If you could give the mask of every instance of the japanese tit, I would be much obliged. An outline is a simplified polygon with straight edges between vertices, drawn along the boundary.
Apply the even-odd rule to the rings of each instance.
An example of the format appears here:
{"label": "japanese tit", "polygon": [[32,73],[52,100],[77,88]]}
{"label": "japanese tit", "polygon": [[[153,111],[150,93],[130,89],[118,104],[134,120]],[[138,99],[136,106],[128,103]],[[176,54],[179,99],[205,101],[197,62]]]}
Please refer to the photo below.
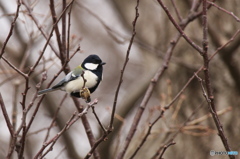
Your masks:
{"label": "japanese tit", "polygon": [[[89,55],[82,63],[82,64],[78,66],[73,70],[66,75],[62,80],[51,88],[39,91],[38,95],[44,94],[58,90],[61,90],[66,92],[73,96],[86,99],[87,102],[90,102],[90,93],[93,93],[96,89],[101,81],[102,80],[103,66],[106,63],[101,60],[98,55]],[[85,97],[85,94],[89,94],[89,97]]]}

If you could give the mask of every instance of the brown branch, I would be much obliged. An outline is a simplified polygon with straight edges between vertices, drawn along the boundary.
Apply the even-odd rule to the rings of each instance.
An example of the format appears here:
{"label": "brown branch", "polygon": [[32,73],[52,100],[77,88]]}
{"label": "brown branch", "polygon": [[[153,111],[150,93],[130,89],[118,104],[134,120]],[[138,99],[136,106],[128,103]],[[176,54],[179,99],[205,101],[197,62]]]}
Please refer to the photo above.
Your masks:
{"label": "brown branch", "polygon": [[95,110],[95,107],[94,106],[90,107],[92,108],[92,111],[94,115],[98,122],[98,123],[105,134],[106,132],[106,130],[102,124]]}
{"label": "brown branch", "polygon": [[27,75],[21,71],[10,62],[4,57],[2,55],[2,59],[13,69],[22,76],[26,79],[27,77],[28,79],[28,75]]}
{"label": "brown branch", "polygon": [[[35,63],[34,66],[31,67],[29,72],[28,75],[30,76],[33,72],[34,70],[38,65],[47,47],[49,42],[50,42],[51,37],[53,36],[53,32],[55,29],[55,28],[62,17],[66,12],[67,9],[73,4],[74,0],[73,0],[65,7],[60,15],[60,16],[56,22],[54,24],[49,35],[49,37],[46,42],[44,46],[42,51],[41,52],[39,57]],[[64,63],[63,64],[64,66]]]}
{"label": "brown branch", "polygon": [[132,37],[130,41],[126,56],[122,71],[121,69],[121,73],[119,83],[117,87],[114,99],[113,108],[111,116],[110,123],[109,127],[107,131],[104,131],[104,135],[97,141],[94,144],[89,152],[85,157],[85,159],[90,158],[95,149],[99,146],[98,145],[104,141],[108,135],[108,134],[112,132],[113,128],[114,115],[115,113],[116,107],[118,96],[119,91],[123,80],[123,75],[127,64],[129,59],[129,56],[131,48],[134,38],[136,34],[135,28],[138,16],[139,16],[138,10],[139,0],[137,2],[137,6],[135,7],[136,11],[136,15],[134,20],[133,23],[133,30]]}
{"label": "brown branch", "polygon": [[132,46],[136,33],[136,23],[139,16],[138,8],[140,0],[137,0],[137,3],[135,9],[135,18],[132,23],[133,28],[132,29],[132,36],[128,46],[128,48],[125,59],[121,72],[117,88],[115,94],[114,98],[113,107],[111,115],[109,127],[107,131],[104,131],[104,133],[94,144],[91,149],[85,157],[84,159],[86,159],[90,158],[95,149],[99,146],[98,145],[104,141],[108,135],[109,134],[113,131],[113,124],[116,108],[117,104],[118,96],[122,82],[123,82],[123,78],[124,72],[126,68],[127,64],[129,60],[129,56]]}
{"label": "brown branch", "polygon": [[171,2],[173,6],[179,21],[182,21],[182,18],[176,6],[175,1],[176,0],[171,0]]}
{"label": "brown branch", "polygon": [[[57,24],[54,28],[56,36],[58,46],[60,53],[60,57],[58,58],[62,58],[61,57],[62,52],[61,54],[61,48],[62,42],[61,41],[61,37],[58,25]],[[55,7],[54,0],[50,0],[50,9],[52,16],[53,24],[57,22],[57,16],[55,11]]]}
{"label": "brown branch", "polygon": [[[201,108],[204,106],[204,102],[203,102],[196,108],[195,108],[191,114],[182,125],[183,126],[179,127],[177,131],[166,143],[171,143],[181,131],[183,128],[183,127],[187,125],[187,124],[192,118],[199,110]],[[161,146],[154,155],[154,156],[150,158],[152,159],[157,159],[157,158],[162,150],[164,146]],[[164,114],[162,115],[160,112],[160,116],[163,116]],[[163,108],[162,112],[164,110]],[[165,113],[164,111],[163,113]]]}
{"label": "brown branch", "polygon": [[[47,33],[44,32],[43,27],[39,24],[37,18],[32,14],[32,10],[34,9],[30,8],[24,1],[22,3],[26,8],[28,12],[28,14],[31,18],[37,27],[38,29],[46,40],[48,40],[48,39],[49,35],[48,37]],[[58,58],[59,57],[59,53],[57,51],[54,47],[52,43],[49,41],[48,45],[50,46],[52,50],[55,54]]]}
{"label": "brown branch", "polygon": [[[61,48],[60,57],[61,62],[63,67],[62,68],[62,69],[64,72],[66,74],[70,72],[69,66],[66,64],[68,63],[70,59],[67,59],[66,56],[66,31],[65,33],[66,27],[66,20],[63,20],[62,26],[63,24],[62,31],[62,40],[63,40],[61,44],[58,44],[62,46]],[[95,140],[95,139],[91,130],[91,128],[88,121],[86,116],[84,114],[82,117],[82,122],[89,140],[91,147],[94,144]],[[78,100],[76,98],[72,98],[74,103],[75,103],[76,108],[77,108],[79,113],[83,111],[83,110],[84,109],[80,108],[80,104]],[[63,0],[63,8],[64,12],[62,13],[66,14],[65,12],[68,7],[69,9],[69,5],[70,7],[74,1],[75,0],[72,0],[66,7],[66,4]],[[94,156],[95,158],[99,158],[99,154],[96,152],[94,152]],[[68,32],[69,33],[70,33],[69,29]],[[70,29],[70,28],[71,27],[67,28]],[[54,10],[54,7],[53,8]],[[69,15],[70,17],[70,14]],[[70,19],[69,20],[70,22]],[[70,24],[69,25],[70,27]]]}
{"label": "brown branch", "polygon": [[[228,41],[224,44],[217,48],[215,52],[209,57],[209,60],[212,60],[214,56],[220,52],[221,50],[226,49],[226,48],[230,43],[234,41],[236,37],[240,34],[240,29],[238,29]],[[232,45],[239,45],[239,43],[237,42],[234,44]],[[229,52],[231,54],[232,51],[226,51]],[[235,46],[234,47],[235,49]]]}
{"label": "brown branch", "polygon": [[[208,40],[207,35],[208,37],[207,16],[207,0],[203,0],[203,11],[202,18],[203,24],[202,22],[203,30],[203,38],[202,42],[203,52],[204,68],[205,84],[207,93],[206,98],[208,103],[209,109],[212,115],[216,126],[218,130],[218,133],[226,150],[227,151],[231,151],[231,150],[228,143],[227,137],[225,136],[223,128],[221,123],[216,112],[215,104],[214,99],[214,95],[213,95],[211,83],[209,70],[209,66],[208,47]],[[229,154],[229,158],[234,159],[235,157],[236,156],[230,155]]]}
{"label": "brown branch", "polygon": [[[70,58],[62,67],[58,72],[49,83],[47,87],[48,89],[50,86],[54,81],[60,74],[64,69],[65,67],[68,63],[74,56],[79,50],[80,52],[80,45],[73,54],[72,54]],[[43,98],[44,100],[45,95],[43,95],[40,99],[39,101],[36,105],[36,107],[33,114],[32,115],[32,116],[27,127],[27,131],[29,130],[32,124],[33,120],[34,120],[40,106],[40,103],[41,105]],[[43,73],[42,78],[42,80],[46,80],[46,73]]]}
{"label": "brown branch", "polygon": [[160,4],[167,15],[169,19],[175,27],[179,32],[184,39],[194,48],[201,54],[203,53],[203,52],[202,48],[193,42],[184,32],[180,25],[177,24],[177,23],[172,16],[167,7],[163,4],[162,0],[158,0],[159,4]]}
{"label": "brown branch", "polygon": [[113,124],[115,112],[118,98],[118,94],[122,83],[123,81],[123,75],[127,64],[129,60],[129,56],[132,45],[136,34],[136,23],[139,16],[138,8],[139,4],[139,1],[141,0],[137,0],[137,4],[135,8],[135,18],[132,23],[133,28],[132,29],[132,36],[128,46],[128,49],[126,54],[125,61],[123,67],[121,71],[119,82],[116,90],[114,99],[112,112],[111,117],[109,128],[109,129],[113,129]]}
{"label": "brown branch", "polygon": [[209,1],[206,2],[211,5],[224,12],[228,14],[234,18],[237,22],[240,22],[240,18],[236,16],[233,12],[229,12],[229,11],[221,7],[220,7],[214,3]]}
{"label": "brown branch", "polygon": [[[133,120],[133,122],[129,132],[125,141],[124,146],[121,152],[118,154],[117,159],[121,159],[123,158],[132,139],[137,129],[138,124],[140,120],[148,102],[152,94],[156,84],[159,80],[160,78],[168,67],[169,62],[171,58],[173,51],[173,50],[175,47],[182,34],[177,34],[176,36],[171,42],[165,55],[164,60],[162,65],[158,70],[152,79],[150,84],[149,85],[147,90],[141,103]],[[182,29],[184,29],[187,25],[190,22],[199,16],[201,14],[194,14],[190,13],[188,16],[188,18],[180,22]]]}
{"label": "brown branch", "polygon": [[[51,139],[47,142],[42,145],[42,147],[37,153],[34,157],[34,159],[42,158],[48,153],[49,153],[55,144],[56,142],[67,129],[68,127],[69,129],[70,122],[77,116],[77,112],[74,112],[73,114],[67,122],[62,130],[58,133]],[[50,144],[50,148],[42,155],[43,152],[47,146],[49,146]]]}
{"label": "brown branch", "polygon": [[22,129],[22,136],[19,142],[20,143],[19,152],[18,149],[16,150],[18,153],[18,158],[23,158],[23,156],[25,145],[26,137],[27,133],[26,124],[27,112],[28,112],[25,105],[26,105],[26,101],[28,90],[30,89],[29,84],[29,75],[28,78],[25,79],[26,83],[25,81],[25,89],[23,93],[22,94],[22,102],[20,102],[22,106],[22,123],[20,127],[18,127]]}
{"label": "brown branch", "polygon": [[58,107],[57,106],[57,110],[56,110],[51,123],[47,130],[46,136],[45,137],[44,142],[46,142],[49,136],[51,128],[53,127],[57,118],[57,117],[62,105],[63,105],[63,103],[67,97],[67,94],[65,94]]}
{"label": "brown branch", "polygon": [[0,103],[3,115],[5,120],[11,136],[13,139],[14,135],[14,131],[13,126],[10,121],[10,119],[7,112],[3,99],[1,93],[0,94]]}
{"label": "brown branch", "polygon": [[0,52],[0,59],[1,59],[3,54],[5,53],[5,49],[7,45],[7,44],[11,37],[13,32],[14,26],[15,28],[16,21],[18,17],[21,4],[21,0],[18,0],[17,3],[18,4],[17,7],[15,14],[15,16],[11,24],[10,30],[6,39],[4,42]]}
{"label": "brown branch", "polygon": [[177,144],[173,141],[171,141],[171,142],[165,145],[164,146],[162,152],[159,157],[159,159],[164,159],[162,157],[165,152],[167,149],[168,148],[171,146]]}
{"label": "brown branch", "polygon": [[13,130],[16,131],[17,121],[17,117],[18,111],[17,106],[17,102],[19,90],[20,83],[21,85],[20,81],[16,80],[18,81],[15,81],[14,86],[15,90],[14,88],[13,102],[12,117],[11,116],[12,120]]}
{"label": "brown branch", "polygon": [[[197,74],[198,76],[198,73],[202,71],[204,66],[201,66],[189,79],[185,85],[183,87],[173,99],[170,103],[165,106],[165,110],[166,109],[170,106],[175,103],[175,102],[184,91],[191,82],[196,76]],[[209,57],[209,61],[210,61],[222,50],[232,42],[234,41],[236,37],[240,34],[240,28],[226,43],[217,48],[215,52]]]}
{"label": "brown branch", "polygon": [[67,56],[66,57],[68,61],[69,57],[70,45],[70,37],[71,23],[71,18],[72,6],[71,6],[68,13],[68,27],[67,31],[68,29],[67,38],[67,53],[66,51]]}
{"label": "brown branch", "polygon": [[[62,63],[62,65],[64,64],[67,59],[66,56],[67,51],[66,48],[66,13],[65,11],[62,17],[62,37],[61,50],[60,57],[61,57],[60,59]],[[66,6],[66,0],[62,0],[62,10],[65,10]]]}
{"label": "brown branch", "polygon": [[[65,131],[66,131],[78,120],[84,116],[93,105],[97,104],[98,101],[96,100],[92,101],[94,102],[88,103],[88,104],[86,108],[80,113],[74,112],[73,114],[67,122],[62,130],[58,133],[51,139],[48,142],[44,143],[42,147],[37,153],[34,157],[34,159],[38,159],[39,157],[42,158],[48,154],[50,152],[57,141],[62,135]],[[48,150],[42,155],[40,155],[44,152],[43,151],[49,146]]]}
{"label": "brown branch", "polygon": [[161,117],[162,119],[163,114],[164,115],[165,110],[164,107],[161,111],[160,115],[151,123],[149,123],[148,131],[147,132],[139,145],[130,158],[131,159],[133,159],[136,155],[137,153],[146,141],[149,136],[150,136],[152,128],[157,122]]}
{"label": "brown branch", "polygon": [[[210,112],[209,114],[207,114],[191,121],[186,124],[190,125],[195,125],[200,123],[213,116],[211,114]],[[216,115],[221,115],[229,111],[232,111],[232,107],[228,107],[226,108],[225,108],[216,112],[218,114]]]}

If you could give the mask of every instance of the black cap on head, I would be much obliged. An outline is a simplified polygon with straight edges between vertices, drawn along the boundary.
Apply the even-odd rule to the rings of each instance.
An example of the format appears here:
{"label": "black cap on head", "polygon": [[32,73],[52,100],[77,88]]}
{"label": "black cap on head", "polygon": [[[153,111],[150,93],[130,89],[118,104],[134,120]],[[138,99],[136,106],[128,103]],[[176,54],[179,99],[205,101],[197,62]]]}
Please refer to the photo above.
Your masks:
{"label": "black cap on head", "polygon": [[88,63],[101,64],[102,62],[102,61],[98,55],[93,54],[91,55],[90,55],[83,61],[83,65],[84,63]]}

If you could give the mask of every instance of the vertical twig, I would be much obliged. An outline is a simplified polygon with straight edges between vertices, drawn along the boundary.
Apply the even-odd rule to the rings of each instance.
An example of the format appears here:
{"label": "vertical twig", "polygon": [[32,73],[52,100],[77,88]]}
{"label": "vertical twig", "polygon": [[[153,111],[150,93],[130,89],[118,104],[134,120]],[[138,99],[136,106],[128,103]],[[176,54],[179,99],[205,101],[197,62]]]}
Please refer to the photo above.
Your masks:
{"label": "vertical twig", "polygon": [[118,98],[118,94],[122,83],[123,81],[123,75],[127,64],[129,60],[129,56],[130,52],[133,42],[134,39],[136,34],[136,23],[139,16],[138,8],[139,4],[139,1],[141,0],[137,0],[137,4],[135,8],[135,18],[132,24],[133,26],[132,31],[132,35],[128,48],[126,55],[125,60],[123,67],[121,71],[121,73],[118,85],[116,90],[114,99],[112,112],[111,117],[110,124],[109,128],[111,129],[113,128],[113,124],[115,112]]}
{"label": "vertical twig", "polygon": [[16,80],[14,84],[15,88],[14,90],[14,94],[13,97],[14,95],[13,103],[12,118],[13,129],[15,132],[16,128],[17,122],[16,124],[17,120],[17,112],[18,114],[17,105],[17,99],[19,91],[19,87],[21,83],[20,82],[19,80]]}
{"label": "vertical twig", "polygon": [[68,29],[67,38],[67,53],[66,51],[67,56],[66,57],[68,61],[69,57],[70,45],[70,38],[71,24],[71,18],[72,6],[71,6],[68,13],[68,27],[67,31]]}
{"label": "vertical twig", "polygon": [[[61,37],[58,25],[57,24],[54,28],[55,34],[56,34],[56,38],[60,54],[60,59],[61,57],[61,46],[62,42],[61,41]],[[53,23],[54,25],[57,21],[57,16],[55,10],[55,5],[54,0],[50,0],[50,9],[52,16]]]}
{"label": "vertical twig", "polygon": [[1,93],[0,94],[0,103],[3,115],[5,120],[10,133],[11,137],[14,137],[14,133],[12,124],[11,123],[7,112],[6,109],[3,99]]}
{"label": "vertical twig", "polygon": [[129,43],[128,48],[122,70],[121,71],[119,82],[116,90],[114,98],[113,107],[111,115],[109,127],[107,131],[105,131],[104,135],[99,139],[95,142],[91,149],[85,157],[84,159],[86,159],[90,158],[95,149],[97,148],[99,144],[103,142],[105,140],[109,133],[111,133],[113,129],[113,125],[115,113],[117,104],[118,96],[122,82],[123,82],[123,78],[124,72],[126,68],[127,64],[129,60],[129,56],[132,45],[136,34],[136,23],[139,16],[138,8],[140,0],[137,0],[137,3],[135,9],[135,19],[134,19],[132,24],[133,26],[132,32],[132,36]]}
{"label": "vertical twig", "polygon": [[[202,42],[203,52],[204,68],[203,67],[205,78],[205,83],[207,94],[207,100],[210,112],[211,112],[213,118],[218,131],[218,134],[220,137],[226,150],[227,151],[231,151],[231,150],[228,143],[227,137],[225,136],[223,128],[221,123],[216,112],[215,104],[214,99],[214,95],[213,95],[211,83],[209,70],[209,66],[208,47],[208,29],[207,24],[208,26],[207,19],[207,0],[203,0],[203,9],[202,18],[203,34],[203,38]],[[236,157],[233,155],[229,155],[229,158],[233,159]]]}
{"label": "vertical twig", "polygon": [[[62,17],[62,36],[61,55],[60,54],[61,58],[62,65],[66,62],[67,58],[66,60],[66,51],[67,53],[66,46],[66,13],[65,11]],[[66,0],[62,0],[62,9],[63,11],[66,7]]]}

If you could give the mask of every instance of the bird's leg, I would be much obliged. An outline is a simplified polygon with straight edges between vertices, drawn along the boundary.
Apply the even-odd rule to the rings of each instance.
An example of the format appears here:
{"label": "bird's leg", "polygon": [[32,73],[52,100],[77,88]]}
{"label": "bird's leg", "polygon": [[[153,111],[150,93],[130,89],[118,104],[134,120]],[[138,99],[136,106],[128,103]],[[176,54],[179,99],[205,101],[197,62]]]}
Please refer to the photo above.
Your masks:
{"label": "bird's leg", "polygon": [[83,79],[83,83],[84,81],[82,88],[83,89],[84,89],[87,81],[84,77],[84,72],[85,74],[84,70],[83,73],[81,75]]}
{"label": "bird's leg", "polygon": [[82,72],[81,76],[83,79],[83,83],[84,81],[82,89],[80,91],[80,96],[84,99],[86,99],[84,100],[88,103],[91,102],[90,93],[89,89],[85,87],[87,81],[84,77],[84,73],[85,73],[83,70],[83,74]]}

